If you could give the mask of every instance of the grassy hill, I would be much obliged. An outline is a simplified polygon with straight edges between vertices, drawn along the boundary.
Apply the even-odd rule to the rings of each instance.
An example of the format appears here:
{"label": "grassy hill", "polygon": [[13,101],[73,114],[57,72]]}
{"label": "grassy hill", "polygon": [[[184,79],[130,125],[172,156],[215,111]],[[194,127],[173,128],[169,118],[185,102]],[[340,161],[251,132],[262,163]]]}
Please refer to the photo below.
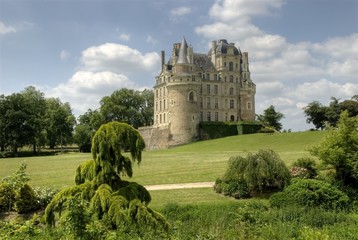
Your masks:
{"label": "grassy hill", "polygon": [[[134,177],[130,180],[145,185],[171,183],[200,182],[203,181],[215,181],[216,178],[222,175],[226,168],[227,160],[234,155],[245,155],[249,152],[254,152],[260,149],[272,149],[278,152],[282,159],[289,165],[298,158],[304,156],[308,156],[307,147],[321,140],[325,133],[320,131],[314,132],[305,132],[273,134],[256,134],[235,136],[212,140],[197,142],[166,150],[152,151],[147,151],[143,153],[143,159],[141,165],[134,167]],[[15,171],[21,162],[26,161],[28,165],[27,172],[31,179],[30,185],[35,186],[50,186],[58,188],[75,184],[74,183],[75,170],[80,163],[91,158],[91,154],[77,153],[69,153],[61,155],[44,157],[15,158],[7,159],[0,159],[0,179],[8,175]]]}

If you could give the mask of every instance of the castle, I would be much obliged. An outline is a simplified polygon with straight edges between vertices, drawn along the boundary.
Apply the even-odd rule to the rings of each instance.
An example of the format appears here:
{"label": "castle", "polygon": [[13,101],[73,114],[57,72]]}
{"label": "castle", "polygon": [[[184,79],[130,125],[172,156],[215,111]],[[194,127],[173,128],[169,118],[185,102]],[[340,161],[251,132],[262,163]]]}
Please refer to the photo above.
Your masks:
{"label": "castle", "polygon": [[207,54],[195,53],[183,37],[182,43],[174,43],[170,60],[165,63],[165,52],[161,51],[161,72],[156,78],[154,89],[154,122],[153,126],[140,128],[139,130],[146,142],[146,149],[160,149],[187,143],[200,139],[199,122],[205,122],[221,121],[223,122],[249,120],[255,120],[255,100],[256,86],[251,79],[247,52],[242,52],[233,43],[229,43],[224,39],[217,41],[212,41],[212,47]]}

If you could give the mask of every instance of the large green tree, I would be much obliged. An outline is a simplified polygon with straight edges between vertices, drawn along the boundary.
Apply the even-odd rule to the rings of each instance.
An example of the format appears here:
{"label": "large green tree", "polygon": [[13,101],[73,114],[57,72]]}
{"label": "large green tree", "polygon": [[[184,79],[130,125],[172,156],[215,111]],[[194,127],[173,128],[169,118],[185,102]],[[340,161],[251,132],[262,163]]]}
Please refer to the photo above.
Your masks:
{"label": "large green tree", "polygon": [[71,142],[72,138],[72,133],[74,128],[75,122],[75,118],[70,107],[69,103],[63,103],[57,98],[48,98],[46,101],[46,109],[45,120],[47,140],[50,148],[54,148],[56,146],[66,144]]}
{"label": "large green tree", "polygon": [[103,120],[102,115],[98,112],[100,111],[88,109],[88,111],[82,115],[79,116],[77,120],[77,124],[75,128],[74,137],[74,141],[79,147],[81,152],[90,152],[91,148],[91,144],[92,138],[95,133],[99,128],[103,122]]}
{"label": "large green tree", "polygon": [[1,117],[1,126],[4,131],[1,135],[2,143],[4,148],[9,146],[14,154],[17,155],[18,148],[30,143],[32,138],[32,128],[30,124],[30,120],[31,116],[30,107],[27,103],[23,94],[19,93],[15,93],[2,98],[1,105],[1,109],[2,112]]}
{"label": "large green tree", "polygon": [[344,186],[350,186],[358,189],[358,116],[353,117],[349,117],[348,112],[344,111],[340,116],[337,128],[330,128],[328,134],[322,142],[310,149],[311,154],[318,157],[325,165],[333,167],[335,171],[335,178],[337,182]]}
{"label": "large green tree", "polygon": [[[168,224],[163,216],[147,207],[147,205],[151,200],[149,192],[142,186],[134,182],[125,181],[120,178],[125,175],[131,177],[133,173],[132,168],[132,163],[141,163],[142,151],[145,146],[144,141],[137,130],[125,123],[111,122],[101,126],[94,136],[92,142],[92,153],[93,159],[81,164],[76,171],[75,186],[64,189],[58,193],[47,207],[45,213],[46,222],[50,225],[54,225],[56,221],[55,216],[55,212],[67,211],[68,203],[75,196],[82,199],[87,203],[87,207],[91,216],[92,220],[100,221],[110,228],[122,228],[132,226],[138,229],[154,228],[162,230],[168,228]],[[126,154],[127,150],[130,154]]]}
{"label": "large green tree", "polygon": [[21,93],[23,95],[25,103],[27,107],[26,112],[28,112],[27,124],[29,125],[30,129],[29,137],[30,143],[33,147],[33,153],[36,154],[36,148],[38,143],[42,141],[43,135],[43,131],[45,127],[44,117],[46,109],[46,101],[43,93],[38,90],[37,91],[35,87],[31,86],[24,89]]}
{"label": "large green tree", "polygon": [[147,125],[151,125],[153,122],[153,106],[154,96],[151,90],[145,90],[141,91],[123,88],[115,91],[109,96],[103,97],[100,103],[100,112],[105,122],[118,121],[125,122],[131,125],[136,128]]}
{"label": "large green tree", "polygon": [[266,109],[265,109],[263,114],[257,116],[257,120],[261,122],[267,127],[271,127],[278,131],[279,131],[282,129],[282,125],[280,122],[281,119],[284,118],[284,114],[281,113],[275,110],[275,108],[272,104],[271,106]]}
{"label": "large green tree", "polygon": [[322,130],[328,126],[336,126],[338,122],[341,112],[347,110],[350,117],[358,115],[358,95],[354,95],[351,99],[342,101],[344,102],[339,102],[339,99],[335,98],[336,97],[331,97],[331,101],[328,106],[323,106],[320,102],[316,101],[310,102],[307,106],[303,108],[307,123],[312,123],[316,129],[320,129]]}
{"label": "large green tree", "polygon": [[306,122],[315,125],[316,129],[324,129],[325,125],[325,121],[327,120],[326,113],[326,108],[328,107],[323,106],[320,102],[316,101],[312,101],[314,102],[309,103],[304,109],[305,116],[307,117]]}

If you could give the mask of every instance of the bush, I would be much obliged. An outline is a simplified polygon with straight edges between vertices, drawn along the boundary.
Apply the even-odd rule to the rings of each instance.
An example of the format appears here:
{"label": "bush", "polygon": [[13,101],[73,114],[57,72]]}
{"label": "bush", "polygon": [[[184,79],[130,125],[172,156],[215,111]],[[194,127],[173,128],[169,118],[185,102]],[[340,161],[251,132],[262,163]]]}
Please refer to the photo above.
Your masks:
{"label": "bush", "polygon": [[38,209],[38,204],[36,196],[34,190],[27,184],[26,184],[22,186],[18,193],[16,193],[16,199],[14,207],[15,211],[19,213],[27,213],[35,210]]}
{"label": "bush", "polygon": [[[316,164],[315,160],[309,157],[303,157],[298,159],[293,163],[291,170],[291,174],[295,171],[292,171],[292,170],[296,169],[304,169],[307,171],[302,171],[301,172],[302,174],[294,175],[292,176],[295,177],[303,178],[307,178],[311,179],[316,177],[317,175],[317,171]],[[300,172],[299,170],[295,172]]]}
{"label": "bush", "polygon": [[349,205],[349,200],[348,196],[337,188],[330,184],[326,182],[318,180],[310,179],[294,179],[290,185],[281,192],[274,194],[270,197],[270,204],[275,207],[282,207],[292,205],[296,205],[306,207],[318,207],[327,210],[335,210],[346,209]]}
{"label": "bush", "polygon": [[220,179],[217,179],[215,183],[214,188],[215,192],[220,193],[221,193],[226,196],[230,196],[235,198],[236,199],[246,198],[250,197],[250,196],[247,184],[246,182],[232,181],[224,182]]}
{"label": "bush", "polygon": [[38,188],[34,188],[35,195],[37,199],[39,208],[42,209],[46,208],[46,207],[51,201],[58,192],[59,191],[50,187],[43,188],[37,187]]}
{"label": "bush", "polygon": [[278,189],[282,189],[289,184],[291,177],[290,173],[284,162],[280,158],[278,154],[271,150],[259,150],[259,152],[255,154],[248,154],[246,158],[240,156],[232,157],[229,160],[228,168],[221,182],[231,183],[229,182],[236,182],[238,186],[242,187],[242,185],[246,183],[248,191],[252,196],[258,193],[273,191]]}
{"label": "bush", "polygon": [[13,207],[15,200],[15,192],[13,188],[7,183],[4,183],[0,184],[0,212],[4,212],[11,211]]}

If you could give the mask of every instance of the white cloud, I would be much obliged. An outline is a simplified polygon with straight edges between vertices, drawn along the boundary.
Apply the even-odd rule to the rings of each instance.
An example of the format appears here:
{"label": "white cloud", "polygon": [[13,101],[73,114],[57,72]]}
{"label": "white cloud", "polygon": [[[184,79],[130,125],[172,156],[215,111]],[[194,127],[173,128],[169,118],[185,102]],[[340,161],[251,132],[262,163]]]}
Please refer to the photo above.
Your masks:
{"label": "white cloud", "polygon": [[112,71],[118,73],[131,74],[142,71],[151,72],[157,69],[160,61],[160,57],[156,52],[152,52],[143,54],[137,50],[124,45],[112,43],[107,43],[105,44],[88,48],[82,52],[81,61],[82,65],[80,68],[85,70],[92,71]]}
{"label": "white cloud", "polygon": [[256,112],[260,114],[271,105],[275,105],[277,110],[285,114],[286,118],[282,121],[285,129],[304,130],[313,126],[306,125],[302,107],[315,100],[319,101],[323,104],[328,104],[331,96],[343,99],[349,99],[358,92],[358,34],[331,38],[319,43],[305,42],[291,43],[283,36],[276,34],[268,34],[252,23],[252,17],[278,14],[284,0],[263,0],[255,1],[233,0],[216,0],[209,12],[212,22],[195,28],[196,33],[208,39],[208,41],[225,38],[239,46],[243,52],[249,52],[251,76],[257,86],[256,103]]}
{"label": "white cloud", "polygon": [[134,83],[128,79],[128,77],[122,74],[117,74],[109,71],[97,72],[82,71],[78,71],[65,83],[60,84],[54,88],[45,90],[47,96],[60,98],[63,102],[70,102],[75,114],[78,115],[82,114],[90,108],[95,109],[99,107],[99,102],[102,97],[110,95],[114,90],[122,88],[134,88],[136,87]]}
{"label": "white cloud", "polygon": [[3,35],[12,33],[16,33],[17,31],[15,27],[14,26],[6,25],[4,22],[0,21],[0,35]]}
{"label": "white cloud", "polygon": [[129,41],[130,39],[130,35],[125,33],[121,33],[123,34],[120,34],[119,39],[125,41]]}
{"label": "white cloud", "polygon": [[[158,54],[153,52],[143,54],[137,50],[124,45],[111,43],[107,43],[102,45],[89,47],[82,52],[80,61],[80,65],[77,70],[67,82],[60,84],[54,88],[50,89],[45,89],[46,96],[58,97],[65,102],[70,102],[75,114],[77,115],[82,114],[90,108],[95,109],[99,107],[99,102],[102,97],[110,95],[116,90],[122,88],[143,89],[146,84],[139,84],[140,79],[142,82],[144,77],[151,79],[150,86],[154,80],[153,74],[159,72],[159,67],[160,59]],[[66,56],[67,51],[62,51],[61,55]]]}
{"label": "white cloud", "polygon": [[191,9],[190,7],[182,6],[183,7],[179,7],[171,10],[170,12],[171,16],[175,17],[187,15],[187,14],[191,13]]}

